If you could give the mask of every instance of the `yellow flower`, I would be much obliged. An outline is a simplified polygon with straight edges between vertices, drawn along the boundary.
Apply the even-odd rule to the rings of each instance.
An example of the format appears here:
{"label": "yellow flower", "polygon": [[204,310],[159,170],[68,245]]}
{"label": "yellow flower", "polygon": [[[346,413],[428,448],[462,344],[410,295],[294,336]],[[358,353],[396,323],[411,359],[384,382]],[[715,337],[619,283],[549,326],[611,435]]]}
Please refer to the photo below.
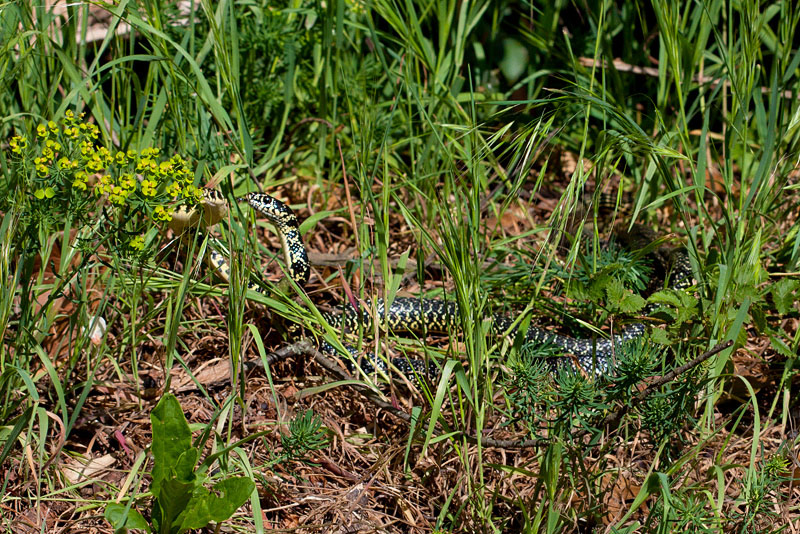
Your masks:
{"label": "yellow flower", "polygon": [[123,205],[127,197],[127,193],[119,186],[114,186],[109,197],[110,202],[117,205]]}
{"label": "yellow flower", "polygon": [[39,124],[37,127],[37,134],[39,137],[46,138],[50,135],[45,124]]}
{"label": "yellow flower", "polygon": [[48,127],[51,133],[56,134],[59,132],[57,124],[53,121],[52,120],[48,122]]}
{"label": "yellow flower", "polygon": [[169,186],[167,188],[167,192],[170,196],[175,197],[176,197],[181,194],[182,190],[181,186],[178,182],[174,182]]}
{"label": "yellow flower", "polygon": [[131,240],[129,244],[129,247],[135,250],[139,250],[139,251],[143,250],[144,246],[144,236],[140,235]]}
{"label": "yellow flower", "polygon": [[[148,157],[142,157],[144,158],[140,160],[139,161],[136,166],[136,171],[141,172],[147,168],[148,168],[151,161]],[[144,152],[143,155],[144,156]]]}
{"label": "yellow flower", "polygon": [[156,221],[163,222],[167,222],[172,220],[172,214],[166,211],[166,209],[160,205],[155,208],[154,217]]}
{"label": "yellow flower", "polygon": [[36,168],[38,176],[43,178],[44,177],[48,176],[49,171],[48,167],[42,164],[40,164],[36,166]]}
{"label": "yellow flower", "polygon": [[88,141],[83,141],[80,143],[80,147],[81,155],[86,159],[87,159],[96,152],[92,143]]}
{"label": "yellow flower", "polygon": [[27,148],[27,138],[24,136],[14,136],[10,141],[10,145],[13,153],[21,154],[23,150]]}
{"label": "yellow flower", "polygon": [[74,117],[74,112],[71,110],[66,110],[65,114],[64,115],[64,123],[67,124],[72,124],[74,121],[75,115]]}
{"label": "yellow flower", "polygon": [[40,200],[53,198],[55,195],[55,191],[52,187],[48,187],[45,189],[41,189],[43,188],[37,189],[34,193],[35,197]]}
{"label": "yellow flower", "polygon": [[87,188],[87,183],[77,178],[77,175],[75,180],[72,182],[72,187],[85,191]]}
{"label": "yellow flower", "polygon": [[131,191],[135,189],[136,185],[136,181],[132,174],[128,173],[124,173],[120,176],[119,181],[120,185],[125,189]]}
{"label": "yellow flower", "polygon": [[200,202],[203,198],[203,193],[200,189],[195,186],[190,184],[185,187],[184,192],[184,197],[192,203]]}
{"label": "yellow flower", "polygon": [[97,149],[97,153],[102,159],[106,165],[113,163],[114,159],[107,147],[101,146]]}
{"label": "yellow flower", "polygon": [[105,168],[97,155],[93,155],[93,157],[89,160],[87,164],[87,168],[95,172],[101,172],[105,170]]}
{"label": "yellow flower", "polygon": [[155,196],[157,183],[152,180],[146,179],[141,182],[142,189],[142,193],[146,196]]}

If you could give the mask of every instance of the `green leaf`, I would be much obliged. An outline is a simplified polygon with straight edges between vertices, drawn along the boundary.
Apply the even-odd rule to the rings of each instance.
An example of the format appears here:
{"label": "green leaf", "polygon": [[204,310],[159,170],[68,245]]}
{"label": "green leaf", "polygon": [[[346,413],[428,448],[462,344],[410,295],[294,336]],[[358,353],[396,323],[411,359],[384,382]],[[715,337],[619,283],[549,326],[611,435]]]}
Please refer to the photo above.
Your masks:
{"label": "green leaf", "polygon": [[652,314],[665,313],[671,318],[672,326],[678,326],[696,317],[698,303],[697,299],[683,291],[679,290],[669,289],[657,292],[650,296],[649,301],[653,304],[670,306],[670,308],[658,307]]}
{"label": "green leaf", "polygon": [[776,336],[769,336],[770,342],[771,347],[777,352],[788,359],[793,359],[797,358],[797,355],[783,340]]}
{"label": "green leaf", "polygon": [[650,338],[654,343],[665,346],[670,345],[671,341],[666,331],[660,328],[653,328],[650,333]]}
{"label": "green leaf", "polygon": [[160,534],[173,533],[179,531],[172,526],[179,524],[179,519],[185,511],[191,500],[196,487],[194,483],[181,481],[175,478],[170,478],[162,481],[159,493],[153,504],[152,520],[157,529]]}
{"label": "green leaf", "polygon": [[606,291],[608,299],[608,307],[613,311],[618,311],[625,314],[632,314],[641,310],[645,304],[645,299],[629,290],[624,286],[623,282],[617,279],[610,278],[606,286]]}
{"label": "green leaf", "polygon": [[152,533],[150,526],[143,516],[135,509],[119,503],[110,503],[105,507],[104,515],[105,519],[110,523],[116,532],[122,529],[141,529]]}
{"label": "green leaf", "polygon": [[680,299],[676,292],[669,290],[662,290],[664,291],[659,291],[651,295],[649,299],[653,304],[662,304],[677,307],[681,305]]}
{"label": "green leaf", "polygon": [[213,492],[201,486],[196,488],[188,505],[179,518],[180,528],[178,532],[184,532],[190,529],[197,529],[205,527],[209,522],[213,521],[218,523],[231,517],[235,512],[248,498],[256,487],[251,479],[244,477],[231,477],[220,482],[213,486]]}
{"label": "green leaf", "polygon": [[[166,394],[151,413],[152,435],[152,450],[154,461],[151,490],[154,495],[158,498],[161,484],[169,475],[170,471],[179,469],[179,477],[184,481],[189,479],[185,472],[186,464],[193,458],[183,455],[191,449],[191,433],[181,407],[174,395]],[[194,450],[194,460],[196,461],[198,451]]]}
{"label": "green leaf", "polygon": [[51,187],[47,187],[44,192],[44,195],[49,199],[54,197],[55,195],[55,190]]}
{"label": "green leaf", "polygon": [[793,309],[795,298],[794,294],[800,284],[797,280],[784,278],[771,286],[770,291],[776,309],[780,315],[787,315]]}
{"label": "green leaf", "polygon": [[34,192],[34,196],[38,199],[41,200],[45,198],[45,193],[44,189],[40,189],[42,188],[38,189]]}
{"label": "green leaf", "polygon": [[524,72],[529,62],[529,56],[527,48],[514,38],[505,38],[503,41],[503,50],[504,48],[503,58],[500,63],[500,69],[506,79],[511,83],[515,82]]}

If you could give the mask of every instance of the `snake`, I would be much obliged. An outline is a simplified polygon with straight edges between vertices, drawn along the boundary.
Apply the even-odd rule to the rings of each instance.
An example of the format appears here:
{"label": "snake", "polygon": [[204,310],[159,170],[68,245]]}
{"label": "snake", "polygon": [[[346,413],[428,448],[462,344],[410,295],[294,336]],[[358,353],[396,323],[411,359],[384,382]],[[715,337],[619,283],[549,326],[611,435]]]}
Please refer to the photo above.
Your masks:
{"label": "snake", "polygon": [[[387,307],[383,299],[375,299],[375,320],[387,326],[390,331],[427,332],[449,333],[458,329],[459,316],[457,302],[438,299],[407,297],[395,297]],[[553,345],[574,356],[582,369],[592,369],[601,374],[608,369],[616,347],[644,336],[647,327],[641,322],[634,322],[610,337],[598,339],[562,335],[538,326],[529,326],[523,336],[524,344]],[[300,231],[298,218],[291,208],[283,202],[266,193],[252,192],[236,199],[243,202],[267,218],[275,227],[280,238],[288,276],[300,287],[305,287],[310,275],[310,262]],[[417,384],[427,379],[434,380],[440,370],[433,362],[399,357],[384,359],[368,353],[359,357],[359,351],[345,343],[346,355],[326,341],[318,342],[319,351],[342,358],[351,374],[359,369],[369,375],[377,370],[389,374],[390,365]],[[182,206],[174,211],[170,226],[177,234],[201,222],[206,227],[212,226],[225,217],[228,211],[228,201],[217,189],[203,188],[203,200],[194,207]],[[332,328],[346,332],[369,331],[373,319],[366,310],[359,311],[352,305],[346,305],[340,313],[323,312],[322,317]],[[692,286],[692,271],[688,254],[680,248],[673,254],[670,289],[686,289]],[[225,255],[211,246],[208,261],[217,274],[227,282],[230,278],[230,268]],[[515,318],[501,313],[493,313],[492,328],[496,334],[516,335]],[[263,294],[266,290],[252,281],[247,281],[247,289]],[[655,307],[649,305],[643,311],[643,316],[651,313]]]}

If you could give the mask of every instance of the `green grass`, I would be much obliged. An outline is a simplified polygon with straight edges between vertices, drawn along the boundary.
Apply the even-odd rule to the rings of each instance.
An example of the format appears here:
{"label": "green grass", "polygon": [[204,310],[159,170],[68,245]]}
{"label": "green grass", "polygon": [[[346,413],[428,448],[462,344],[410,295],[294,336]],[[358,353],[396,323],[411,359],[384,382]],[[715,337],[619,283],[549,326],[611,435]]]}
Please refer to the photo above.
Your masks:
{"label": "green grass", "polygon": [[[158,1],[124,2],[110,8],[112,26],[134,31],[85,43],[89,5],[72,3],[61,13],[25,1],[0,4],[0,332],[0,454],[2,526],[9,531],[23,518],[41,530],[64,526],[41,522],[42,510],[71,511],[74,529],[100,525],[105,502],[147,498],[149,460],[126,455],[115,430],[140,451],[150,445],[148,414],[164,392],[175,392],[210,455],[220,451],[220,476],[246,474],[259,488],[228,524],[238,532],[312,525],[320,531],[346,519],[353,501],[370,524],[396,530],[573,532],[593,526],[611,532],[730,531],[776,532],[789,523],[798,528],[798,501],[788,482],[796,439],[790,436],[796,370],[800,243],[797,171],[800,54],[795,37],[800,11],[792,2],[474,2],[375,2],[198,3],[188,15]],[[188,159],[194,185],[215,185],[230,199],[259,188],[288,200],[299,213],[308,248],[349,258],[337,269],[318,264],[306,293],[283,282],[276,236],[250,210],[237,208],[212,232],[231,252],[232,282],[227,290],[205,266],[206,234],[173,245],[180,253],[156,254],[167,240],[153,222],[153,204],[120,208],[19,164],[9,140],[17,134],[37,143],[36,125],[63,119],[69,109],[98,127],[98,144],[123,151],[153,148]],[[688,251],[697,283],[689,295],[666,291],[655,295],[664,327],[653,330],[649,355],[620,358],[619,379],[608,383],[542,367],[519,340],[500,340],[490,334],[492,312],[514,312],[522,323],[599,327],[631,319],[617,312],[597,247],[582,247],[632,223],[644,224]],[[452,299],[459,305],[459,332],[435,344],[418,334],[390,335],[378,324],[357,345],[380,355],[435,358],[443,378],[421,393],[375,385],[375,377],[357,376],[388,402],[417,417],[411,425],[390,416],[312,364],[297,362],[243,374],[241,361],[260,359],[289,342],[276,327],[281,317],[337,345],[340,336],[321,322],[317,308],[349,302],[348,291],[370,310],[374,299],[408,293]],[[611,427],[599,423],[637,394],[636,385],[729,340],[735,345],[662,387]],[[306,446],[289,424],[311,407],[321,418],[331,445],[300,460],[283,449]],[[73,456],[113,456],[116,477],[100,471],[74,482],[63,475]],[[231,363],[221,383],[204,379],[200,367],[215,357]],[[473,436],[537,442],[521,449],[475,443]],[[261,271],[268,296],[246,295],[245,279]],[[106,318],[109,332],[93,343],[87,328],[95,315]],[[265,428],[279,429],[245,446],[228,447]],[[310,482],[324,487],[314,505],[304,499]],[[363,499],[347,493],[369,480]],[[604,192],[617,210],[600,209]],[[141,252],[129,245],[141,235]]]}

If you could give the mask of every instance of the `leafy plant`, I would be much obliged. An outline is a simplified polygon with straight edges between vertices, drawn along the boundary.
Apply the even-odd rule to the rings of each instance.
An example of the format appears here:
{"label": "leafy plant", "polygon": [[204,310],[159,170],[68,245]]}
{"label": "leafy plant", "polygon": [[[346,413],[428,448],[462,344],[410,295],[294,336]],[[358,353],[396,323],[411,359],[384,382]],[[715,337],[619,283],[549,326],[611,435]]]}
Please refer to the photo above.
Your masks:
{"label": "leafy plant", "polygon": [[149,525],[141,513],[130,505],[111,503],[106,507],[105,517],[114,526],[115,530],[124,532],[126,528],[138,528],[154,534],[179,534],[192,529],[202,528],[213,521],[218,523],[227,519],[242,505],[253,492],[255,485],[251,479],[243,476],[230,477],[214,484],[211,491],[203,485],[208,479],[207,471],[211,464],[220,454],[211,455],[195,469],[201,451],[191,443],[191,432],[179,402],[173,394],[166,394],[151,413],[154,464],[152,472],[151,492],[154,497]]}
{"label": "leafy plant", "polygon": [[281,435],[281,443],[284,449],[284,455],[281,460],[286,460],[290,459],[304,461],[309,453],[327,447],[328,441],[321,421],[319,417],[314,415],[313,410],[309,409],[303,413],[297,415],[289,422],[289,435]]}

